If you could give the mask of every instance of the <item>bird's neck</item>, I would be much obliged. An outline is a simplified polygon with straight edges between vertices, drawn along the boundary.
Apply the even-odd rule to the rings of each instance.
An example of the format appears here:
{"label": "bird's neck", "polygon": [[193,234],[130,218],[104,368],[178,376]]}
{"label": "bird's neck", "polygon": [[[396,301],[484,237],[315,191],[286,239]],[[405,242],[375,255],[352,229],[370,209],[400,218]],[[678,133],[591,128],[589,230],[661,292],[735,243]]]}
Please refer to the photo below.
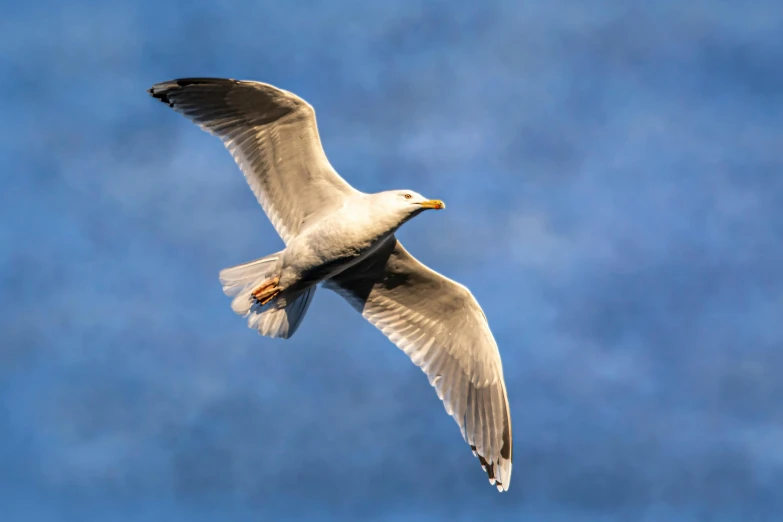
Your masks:
{"label": "bird's neck", "polygon": [[396,206],[392,207],[379,205],[371,205],[367,210],[370,221],[374,224],[374,228],[385,230],[387,234],[392,234],[405,223],[414,217],[417,213],[411,212],[407,209]]}

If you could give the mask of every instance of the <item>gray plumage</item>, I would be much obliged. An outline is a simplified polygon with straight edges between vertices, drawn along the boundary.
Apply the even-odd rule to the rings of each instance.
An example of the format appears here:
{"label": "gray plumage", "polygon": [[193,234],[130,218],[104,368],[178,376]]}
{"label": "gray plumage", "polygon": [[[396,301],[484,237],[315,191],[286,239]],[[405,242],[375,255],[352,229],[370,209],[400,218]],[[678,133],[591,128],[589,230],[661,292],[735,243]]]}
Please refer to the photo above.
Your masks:
{"label": "gray plumage", "polygon": [[148,92],[223,141],[244,174],[250,186],[287,248],[258,260],[221,271],[220,280],[227,295],[233,296],[232,310],[247,318],[249,326],[266,336],[288,338],[296,332],[319,284],[338,293],[412,359],[424,372],[490,478],[501,492],[509,488],[512,465],[511,419],[499,351],[480,306],[467,288],[422,265],[401,246],[394,233],[400,226],[424,210],[444,208],[443,203],[404,189],[367,195],[353,188],[333,170],[321,146],[313,107],[294,94],[263,83],[225,79],[197,78],[173,80],[154,85]]}

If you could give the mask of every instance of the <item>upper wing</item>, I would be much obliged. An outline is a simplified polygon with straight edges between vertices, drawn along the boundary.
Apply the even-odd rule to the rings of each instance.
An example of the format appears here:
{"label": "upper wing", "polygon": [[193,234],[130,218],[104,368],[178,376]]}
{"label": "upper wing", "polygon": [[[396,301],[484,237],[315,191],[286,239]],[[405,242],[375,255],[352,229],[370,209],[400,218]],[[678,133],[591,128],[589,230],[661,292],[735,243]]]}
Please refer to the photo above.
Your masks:
{"label": "upper wing", "polygon": [[327,159],[320,142],[314,110],[308,103],[291,93],[263,83],[228,79],[193,78],[173,80],[156,84],[148,92],[191,120],[205,130],[219,137],[234,157],[261,205],[279,234],[286,243],[313,220],[341,206],[344,199],[359,193],[334,171]]}
{"label": "upper wing", "polygon": [[479,458],[492,483],[502,491],[508,489],[512,465],[512,442],[510,414],[499,352],[481,308],[467,288],[431,270],[411,256],[395,238],[391,237],[378,251],[366,260],[326,281],[324,285],[340,294],[406,353],[427,375],[449,414],[455,418],[465,439]]}

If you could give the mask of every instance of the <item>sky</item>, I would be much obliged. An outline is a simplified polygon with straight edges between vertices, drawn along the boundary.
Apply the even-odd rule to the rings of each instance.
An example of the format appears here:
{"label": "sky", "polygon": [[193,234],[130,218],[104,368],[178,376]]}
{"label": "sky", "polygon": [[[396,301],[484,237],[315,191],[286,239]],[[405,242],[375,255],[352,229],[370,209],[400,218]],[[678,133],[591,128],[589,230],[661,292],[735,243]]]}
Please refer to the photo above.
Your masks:
{"label": "sky", "polygon": [[[777,1],[527,1],[327,2],[92,0],[42,1],[9,5],[0,21],[0,385],[0,521],[20,521],[475,520],[488,517],[527,521],[767,521],[783,513],[783,242],[783,14]],[[222,143],[145,94],[155,82],[190,76],[215,76],[266,81],[302,96],[316,108],[324,150],[340,175],[364,192],[404,187],[447,202],[447,211],[425,214],[406,224],[397,236],[420,261],[470,287],[484,309],[501,351],[514,429],[515,465],[509,493],[497,494],[421,371],[337,295],[321,289],[296,335],[287,341],[262,338],[233,313],[217,279],[218,270],[275,252],[283,246]]]}

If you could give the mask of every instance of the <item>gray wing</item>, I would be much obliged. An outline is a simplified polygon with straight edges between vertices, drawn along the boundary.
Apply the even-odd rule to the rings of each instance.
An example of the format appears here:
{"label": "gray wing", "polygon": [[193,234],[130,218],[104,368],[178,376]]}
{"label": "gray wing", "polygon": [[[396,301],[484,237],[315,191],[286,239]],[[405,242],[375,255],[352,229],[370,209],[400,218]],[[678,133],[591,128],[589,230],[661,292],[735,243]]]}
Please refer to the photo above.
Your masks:
{"label": "gray wing", "polygon": [[510,414],[499,351],[480,306],[467,288],[431,270],[411,256],[395,238],[391,237],[374,255],[323,284],[340,294],[410,357],[427,375],[448,412],[457,422],[464,438],[471,446],[492,482],[502,491],[508,490],[512,466],[512,439]]}
{"label": "gray wing", "polygon": [[359,193],[337,174],[328,161],[321,145],[313,108],[305,101],[291,93],[263,83],[212,78],[190,78],[157,83],[148,92],[191,120],[205,130],[219,137],[235,159],[262,207],[283,240],[287,243],[310,223],[342,205],[344,199]]}

